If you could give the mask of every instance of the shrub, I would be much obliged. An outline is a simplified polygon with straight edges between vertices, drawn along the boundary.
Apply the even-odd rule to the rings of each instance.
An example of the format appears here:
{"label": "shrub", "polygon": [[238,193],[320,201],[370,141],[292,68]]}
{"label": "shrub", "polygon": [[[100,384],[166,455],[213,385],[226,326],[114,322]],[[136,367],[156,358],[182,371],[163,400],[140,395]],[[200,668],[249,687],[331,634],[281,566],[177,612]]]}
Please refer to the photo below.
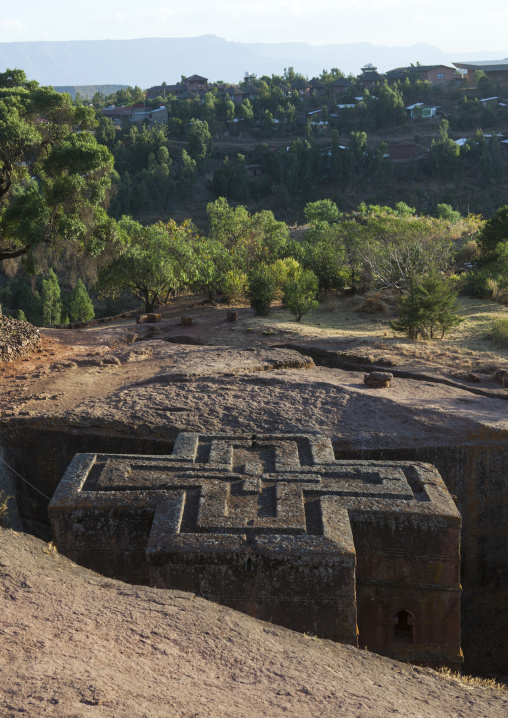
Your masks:
{"label": "shrub", "polygon": [[459,324],[462,320],[456,312],[457,308],[457,295],[450,287],[446,279],[436,272],[432,272],[421,280],[411,282],[408,293],[399,300],[399,318],[390,324],[395,331],[405,333],[410,339],[415,340],[419,337],[426,338],[434,338],[435,332],[440,330],[442,338],[449,329]]}
{"label": "shrub", "polygon": [[493,322],[489,335],[491,340],[499,347],[504,348],[508,347],[508,318],[503,318]]}
{"label": "shrub", "polygon": [[225,299],[229,304],[233,303],[237,303],[241,301],[245,295],[247,290],[247,275],[243,272],[237,269],[227,271],[224,277],[222,292]]}
{"label": "shrub", "polygon": [[250,305],[257,316],[267,316],[270,311],[270,306],[276,297],[276,286],[274,276],[270,267],[264,264],[262,264],[248,274],[248,290]]}
{"label": "shrub", "polygon": [[276,298],[282,298],[285,292],[285,288],[288,282],[299,277],[302,271],[301,265],[292,257],[288,257],[284,259],[279,259],[270,265],[276,289]]}
{"label": "shrub", "polygon": [[461,293],[474,298],[485,299],[492,299],[492,287],[490,283],[490,273],[485,269],[474,269],[464,274],[464,285]]}
{"label": "shrub", "polygon": [[286,286],[284,298],[285,309],[295,316],[296,321],[300,322],[303,315],[314,309],[318,308],[319,304],[316,298],[318,290],[318,280],[315,274],[310,270],[304,270],[297,278],[290,280]]}
{"label": "shrub", "polygon": [[17,311],[16,318],[17,320],[26,322],[28,321],[24,312],[21,308]]}
{"label": "shrub", "polygon": [[436,215],[439,218],[447,221],[451,224],[455,224],[461,219],[461,215],[458,211],[454,211],[451,205],[443,203],[437,205]]}
{"label": "shrub", "polygon": [[471,263],[479,257],[479,251],[477,243],[475,240],[469,240],[458,249],[455,256],[455,261],[459,264],[467,263]]}
{"label": "shrub", "polygon": [[323,309],[328,312],[334,312],[338,308],[339,304],[339,299],[337,295],[329,293],[324,295],[321,299],[321,304]]}

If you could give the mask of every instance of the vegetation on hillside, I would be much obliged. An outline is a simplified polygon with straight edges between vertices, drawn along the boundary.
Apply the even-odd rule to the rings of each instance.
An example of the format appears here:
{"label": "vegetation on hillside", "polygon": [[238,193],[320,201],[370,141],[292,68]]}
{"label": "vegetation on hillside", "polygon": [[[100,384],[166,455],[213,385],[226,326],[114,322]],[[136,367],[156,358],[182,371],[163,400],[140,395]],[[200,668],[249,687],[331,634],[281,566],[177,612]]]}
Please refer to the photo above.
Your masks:
{"label": "vegetation on hillside", "polygon": [[[16,70],[0,74],[0,256],[5,272],[0,284],[0,300],[6,311],[39,324],[91,318],[96,312],[109,313],[116,302],[142,302],[150,312],[182,291],[205,291],[211,301],[220,296],[233,301],[246,293],[257,313],[266,314],[275,298],[281,300],[298,321],[316,306],[317,298],[331,293],[387,291],[400,298],[398,328],[412,338],[432,336],[456,326],[453,298],[457,291],[500,299],[508,293],[508,207],[502,207],[486,222],[476,215],[463,216],[442,198],[427,214],[399,199],[392,205],[351,201],[366,184],[382,193],[395,174],[383,144],[373,147],[366,132],[407,122],[404,104],[418,92],[433,101],[444,90],[418,85],[410,77],[393,86],[381,85],[375,95],[364,92],[362,105],[323,143],[306,120],[300,126],[297,119],[319,101],[324,118],[339,70],[321,75],[327,95],[313,96],[303,102],[296,91],[286,98],[279,85],[299,80],[291,67],[284,76],[255,80],[256,98],[238,105],[211,92],[200,103],[172,100],[169,126],[140,127],[125,122],[120,129],[92,108],[27,80],[23,72]],[[479,131],[460,148],[450,137],[453,121],[442,120],[421,171],[427,177],[457,179],[477,166],[485,183],[502,179],[499,142]],[[289,135],[285,147],[274,148],[264,141],[251,148],[249,157],[242,153],[216,160],[211,129],[219,122],[234,123],[256,136]],[[207,171],[212,176],[202,197],[207,214],[197,222],[170,218],[173,208],[190,197]],[[414,302],[426,305],[427,322],[408,320],[406,310]],[[299,203],[293,214],[307,224],[293,237],[288,224],[281,220]],[[114,102],[136,102],[144,93],[138,88],[121,90]],[[263,171],[258,181],[252,181],[247,169],[252,161]],[[268,196],[277,198],[278,212],[259,207]],[[113,99],[94,97],[95,108]],[[347,93],[360,91],[351,77]],[[442,300],[430,309],[431,295]],[[175,137],[181,144],[175,157]],[[331,185],[338,196],[326,193]]]}

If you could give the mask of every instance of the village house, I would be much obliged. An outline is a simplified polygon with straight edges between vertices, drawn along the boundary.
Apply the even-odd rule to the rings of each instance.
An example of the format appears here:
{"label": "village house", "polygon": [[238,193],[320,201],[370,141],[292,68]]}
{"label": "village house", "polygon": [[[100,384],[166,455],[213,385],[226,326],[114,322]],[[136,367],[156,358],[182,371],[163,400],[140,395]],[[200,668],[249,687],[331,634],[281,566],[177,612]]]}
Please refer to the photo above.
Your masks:
{"label": "village house", "polygon": [[329,86],[331,91],[335,94],[344,94],[350,86],[351,82],[344,78],[340,78],[336,80]]}
{"label": "village house", "polygon": [[164,106],[160,106],[156,109],[146,108],[136,110],[132,113],[131,122],[136,123],[141,123],[146,122],[150,125],[155,124],[168,124],[168,109]]}
{"label": "village house", "polygon": [[146,122],[149,124],[168,124],[168,111],[165,105],[159,104],[158,108],[145,107],[143,103],[138,103],[134,105],[126,107],[117,107],[111,106],[101,110],[102,114],[116,122],[121,122],[125,119],[129,120],[133,123],[141,123]]}
{"label": "village house", "polygon": [[371,63],[369,63],[361,69],[363,73],[357,77],[361,81],[364,89],[372,89],[377,83],[382,82],[385,78],[385,76],[378,73],[376,67]]}
{"label": "village house", "polygon": [[412,119],[417,119],[434,117],[437,113],[438,107],[425,105],[424,103],[418,102],[406,107],[405,109],[409,114]]}
{"label": "village house", "polygon": [[284,98],[288,99],[292,97],[292,92],[293,92],[292,88],[279,83],[278,88],[279,89],[280,89],[283,94]]}
{"label": "village house", "polygon": [[316,78],[312,78],[309,82],[311,89],[310,91],[313,96],[326,96],[328,93],[328,86]]}
{"label": "village house", "polygon": [[224,90],[218,93],[218,96],[226,98],[237,104],[241,103],[245,96],[245,92],[235,85],[227,85]]}
{"label": "village house", "polygon": [[496,61],[492,60],[488,61],[454,62],[453,65],[460,70],[465,70],[465,77],[469,85],[470,84],[474,84],[475,71],[483,71],[488,78],[494,81],[508,82],[508,58],[505,59]]}
{"label": "village house", "polygon": [[292,89],[297,91],[299,95],[302,100],[308,98],[311,92],[311,86],[309,82],[299,78],[292,83]]}
{"label": "village house", "polygon": [[248,84],[243,88],[244,98],[249,99],[249,101],[253,101],[256,98],[260,91],[256,86]]}
{"label": "village house", "polygon": [[443,65],[410,65],[412,66],[398,68],[390,70],[386,73],[386,79],[390,85],[398,81],[403,81],[408,76],[412,81],[416,80],[427,81],[434,85],[439,85],[448,84],[456,78],[456,69]]}

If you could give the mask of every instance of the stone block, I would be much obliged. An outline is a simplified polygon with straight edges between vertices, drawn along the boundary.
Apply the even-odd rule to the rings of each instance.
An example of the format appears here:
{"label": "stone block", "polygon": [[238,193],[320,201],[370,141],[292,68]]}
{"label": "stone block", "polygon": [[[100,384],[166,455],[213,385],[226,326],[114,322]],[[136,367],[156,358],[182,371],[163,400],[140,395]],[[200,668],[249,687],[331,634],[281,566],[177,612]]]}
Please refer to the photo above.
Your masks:
{"label": "stone block", "polygon": [[370,387],[377,388],[386,388],[390,386],[390,382],[393,378],[393,374],[388,372],[381,372],[376,371],[364,374],[364,384]]}

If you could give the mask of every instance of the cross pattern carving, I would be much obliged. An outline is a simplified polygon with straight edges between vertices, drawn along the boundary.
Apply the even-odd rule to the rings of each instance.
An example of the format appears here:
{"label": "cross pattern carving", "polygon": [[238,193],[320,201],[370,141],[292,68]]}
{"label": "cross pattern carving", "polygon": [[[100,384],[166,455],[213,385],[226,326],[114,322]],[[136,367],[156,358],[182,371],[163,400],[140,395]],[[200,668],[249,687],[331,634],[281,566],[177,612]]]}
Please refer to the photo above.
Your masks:
{"label": "cross pattern carving", "polygon": [[181,433],[170,456],[96,455],[78,455],[58,488],[51,505],[53,513],[63,506],[95,505],[97,509],[133,510],[142,506],[156,510],[148,547],[149,551],[164,547],[177,536],[192,534],[197,541],[203,534],[235,535],[251,542],[255,537],[284,536],[321,538],[335,543],[337,549],[354,552],[347,511],[394,509],[398,505],[405,511],[429,514],[454,508],[446,488],[432,467],[401,462],[336,461],[330,439],[322,436],[303,435],[207,437],[192,433]]}

